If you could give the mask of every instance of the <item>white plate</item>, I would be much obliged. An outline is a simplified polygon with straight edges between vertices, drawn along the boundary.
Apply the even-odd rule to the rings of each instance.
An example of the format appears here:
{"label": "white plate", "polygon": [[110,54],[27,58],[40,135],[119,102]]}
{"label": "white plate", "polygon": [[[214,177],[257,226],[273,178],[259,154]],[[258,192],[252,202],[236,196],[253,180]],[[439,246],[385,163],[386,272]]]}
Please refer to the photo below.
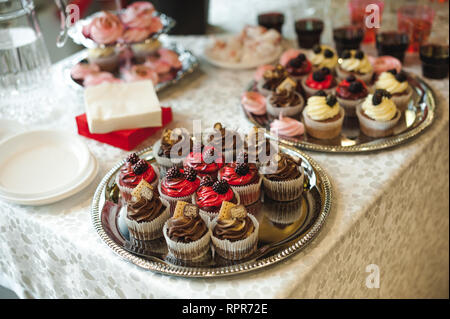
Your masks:
{"label": "white plate", "polygon": [[10,120],[0,119],[0,142],[22,131],[22,126],[18,123],[14,121]]}
{"label": "white plate", "polygon": [[46,200],[52,200],[56,197],[71,196],[66,194],[72,192],[92,175],[97,164],[84,143],[74,134],[58,131],[41,130],[37,131],[31,131],[13,136],[0,143],[0,197],[11,201],[25,203]]}
{"label": "white plate", "polygon": [[86,173],[79,181],[75,183],[70,187],[57,193],[49,195],[42,197],[28,198],[26,199],[18,197],[11,197],[0,194],[0,199],[1,199],[17,204],[36,206],[44,205],[54,203],[67,198],[79,192],[89,185],[94,179],[97,175],[98,171],[98,164],[95,157],[91,156]]}
{"label": "white plate", "polygon": [[204,52],[204,56],[207,61],[213,65],[221,68],[230,69],[240,70],[249,69],[255,68],[261,65],[270,64],[276,61],[279,57],[283,51],[283,46],[280,44],[277,51],[273,55],[266,58],[267,59],[254,60],[250,63],[239,63],[231,62],[215,59],[211,53],[211,47],[205,48]]}

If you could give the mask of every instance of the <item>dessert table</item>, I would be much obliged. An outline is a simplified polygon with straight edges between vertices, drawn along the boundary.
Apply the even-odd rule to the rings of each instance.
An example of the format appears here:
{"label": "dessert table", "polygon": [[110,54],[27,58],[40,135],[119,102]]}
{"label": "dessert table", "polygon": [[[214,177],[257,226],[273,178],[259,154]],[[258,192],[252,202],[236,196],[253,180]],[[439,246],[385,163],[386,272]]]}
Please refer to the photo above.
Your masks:
{"label": "dessert table", "polygon": [[[16,205],[0,201],[0,284],[14,290],[21,298],[354,298],[448,298],[449,206],[448,202],[449,180],[449,80],[426,80],[438,96],[435,122],[419,136],[403,145],[375,153],[355,154],[331,154],[308,152],[325,170],[331,179],[333,188],[333,204],[329,218],[316,239],[302,251],[276,265],[254,272],[224,278],[206,279],[188,279],[158,274],[144,270],[119,258],[101,240],[92,226],[90,215],[90,207],[93,194],[102,177],[112,166],[126,155],[125,151],[91,140],[83,139],[100,164],[100,171],[94,182],[78,194],[54,204],[37,207]],[[175,120],[169,126],[192,128],[192,120],[201,120],[204,129],[219,121],[229,127],[247,130],[253,126],[245,118],[239,103],[241,93],[252,78],[254,71],[228,71],[211,66],[201,56],[207,38],[199,36],[177,37],[171,36],[170,40],[176,41],[192,51],[200,60],[200,70],[158,94],[162,105],[172,106]],[[39,127],[60,129],[76,133],[75,116],[84,112],[82,90],[73,90],[64,74],[82,52],[53,65],[52,71],[55,81],[54,106],[45,123],[29,124],[26,128]],[[421,75],[419,61],[408,55],[404,69]],[[374,267],[369,265],[376,265],[380,275],[378,288],[365,284]],[[158,132],[138,147],[142,148],[151,145],[160,136]]]}

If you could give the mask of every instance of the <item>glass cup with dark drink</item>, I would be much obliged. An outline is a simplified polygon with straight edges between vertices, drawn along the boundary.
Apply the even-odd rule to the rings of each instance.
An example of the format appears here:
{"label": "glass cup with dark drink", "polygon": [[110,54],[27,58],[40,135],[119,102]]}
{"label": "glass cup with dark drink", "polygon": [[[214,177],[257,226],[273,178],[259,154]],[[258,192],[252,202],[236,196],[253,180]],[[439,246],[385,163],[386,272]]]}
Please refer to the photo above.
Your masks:
{"label": "glass cup with dark drink", "polygon": [[392,56],[403,62],[405,53],[408,47],[409,43],[409,39],[408,34],[400,32],[392,31],[381,32],[381,33],[377,34],[376,39],[376,45],[378,53],[378,56],[382,56],[387,55]]}
{"label": "glass cup with dark drink", "polygon": [[335,42],[336,49],[339,55],[345,50],[358,50],[362,41],[364,37],[364,28],[357,26],[344,26],[342,27],[338,27],[333,30],[333,38]]}
{"label": "glass cup with dark drink", "polygon": [[442,79],[447,77],[449,72],[449,44],[445,45],[433,44],[428,43],[421,46],[419,52],[422,63],[422,72],[423,76],[433,79]]}
{"label": "glass cup with dark drink", "polygon": [[295,29],[297,36],[298,43],[300,48],[304,48],[309,49],[315,45],[320,43],[321,34],[324,28],[324,24],[322,20],[316,19],[310,18],[312,19],[300,19],[295,22]]}
{"label": "glass cup with dark drink", "polygon": [[258,24],[268,29],[273,29],[277,30],[281,35],[282,31],[282,27],[284,23],[284,14],[283,14],[279,12],[265,12],[267,13],[262,13],[258,15]]}
{"label": "glass cup with dark drink", "polygon": [[407,5],[399,8],[397,13],[398,29],[400,32],[404,32],[408,34],[410,43],[408,50],[410,52],[419,52],[419,46],[427,41],[430,34],[435,13],[435,12],[431,7],[424,5]]}

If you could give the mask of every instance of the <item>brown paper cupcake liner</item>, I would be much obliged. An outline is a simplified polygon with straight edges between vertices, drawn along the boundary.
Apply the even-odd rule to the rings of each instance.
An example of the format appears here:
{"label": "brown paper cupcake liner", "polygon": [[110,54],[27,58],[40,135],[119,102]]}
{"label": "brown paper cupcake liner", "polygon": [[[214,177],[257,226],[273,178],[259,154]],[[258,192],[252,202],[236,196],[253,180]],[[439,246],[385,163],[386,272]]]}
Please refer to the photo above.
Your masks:
{"label": "brown paper cupcake liner", "polygon": [[176,205],[177,201],[182,201],[190,203],[193,195],[192,194],[187,196],[179,197],[171,197],[166,195],[162,193],[161,188],[161,183],[159,183],[158,186],[158,190],[161,198],[165,199],[170,205],[170,210],[171,216],[172,216],[175,210]]}
{"label": "brown paper cupcake liner", "polygon": [[350,117],[356,117],[356,107],[364,102],[365,98],[360,99],[356,100],[343,99],[337,96],[336,97],[339,104],[339,105],[343,107],[345,111],[345,116]]}
{"label": "brown paper cupcake liner", "polygon": [[392,120],[388,121],[377,121],[373,120],[362,114],[363,110],[361,105],[359,105],[356,111],[360,126],[361,131],[366,135],[372,137],[384,137],[392,135],[394,133],[394,129],[400,119],[401,113],[399,110],[396,115]]}
{"label": "brown paper cupcake liner", "polygon": [[413,91],[411,87],[409,86],[408,86],[406,94],[398,95],[393,94],[391,99],[394,103],[399,111],[404,112],[408,107],[408,105],[412,97]]}
{"label": "brown paper cupcake liner", "polygon": [[240,204],[244,205],[245,206],[250,205],[254,203],[260,199],[261,190],[262,178],[258,175],[259,179],[258,182],[253,184],[238,186],[230,185],[230,186],[234,192],[235,191],[239,196],[240,200]]}

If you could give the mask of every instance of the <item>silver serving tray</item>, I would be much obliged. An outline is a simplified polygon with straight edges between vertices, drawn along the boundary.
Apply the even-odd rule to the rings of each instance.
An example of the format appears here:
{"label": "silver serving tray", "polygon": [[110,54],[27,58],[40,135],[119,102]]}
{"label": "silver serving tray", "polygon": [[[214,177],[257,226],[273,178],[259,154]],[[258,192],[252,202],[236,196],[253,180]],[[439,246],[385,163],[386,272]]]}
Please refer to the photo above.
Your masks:
{"label": "silver serving tray", "polygon": [[[115,177],[123,163],[119,162],[107,173],[98,186],[93,199],[91,210],[91,216],[93,224],[100,237],[117,255],[134,264],[145,269],[174,276],[191,277],[216,277],[242,273],[263,268],[281,261],[299,251],[312,241],[320,230],[328,215],[332,204],[332,191],[329,178],[319,165],[307,155],[291,147],[280,145],[280,151],[301,157],[306,179],[304,194],[299,200],[282,204],[263,198],[260,203],[251,205],[254,215],[260,222],[260,231],[257,251],[247,259],[240,261],[228,261],[221,258],[217,255],[213,257],[211,251],[201,260],[193,262],[181,261],[167,255],[167,249],[164,239],[153,241],[137,241],[130,237],[122,215],[127,211],[121,208],[120,194],[115,183]],[[274,221],[275,215],[282,209],[286,209],[286,213],[292,223],[287,226]],[[150,161],[154,161],[151,146],[137,153],[143,158]]]}
{"label": "silver serving tray", "polygon": [[[358,120],[354,119],[345,118],[341,135],[335,139],[327,140],[322,140],[313,138],[305,134],[301,137],[293,137],[279,136],[278,140],[283,143],[300,149],[304,149],[314,151],[338,153],[357,153],[375,151],[384,149],[399,145],[407,141],[416,136],[432,123],[435,116],[436,102],[436,97],[432,89],[419,77],[411,73],[407,73],[408,81],[413,90],[413,98],[394,131],[394,135],[383,138],[373,138],[366,136],[360,132]],[[249,121],[259,127],[265,128],[267,137],[275,140],[277,138],[270,133],[270,122],[275,118],[268,114],[260,116],[249,113],[243,108],[245,114]],[[257,91],[255,81],[252,81],[247,88],[247,91]]]}
{"label": "silver serving tray", "polygon": [[[191,52],[180,45],[175,43],[166,43],[165,41],[161,41],[163,47],[172,50],[177,53],[182,64],[182,68],[178,71],[173,79],[159,83],[155,86],[155,90],[158,92],[179,82],[183,78],[187,75],[192,73],[198,68],[199,64],[198,60]],[[64,76],[69,85],[73,88],[77,89],[84,88],[81,84],[73,80],[70,74],[70,71],[73,66],[87,58],[87,53],[86,51],[81,55],[77,55],[77,58],[67,65],[70,66],[64,70]]]}
{"label": "silver serving tray", "polygon": [[[97,12],[85,18],[78,21],[68,29],[68,36],[77,44],[85,46],[87,48],[95,48],[100,47],[111,46],[109,45],[102,45],[98,44],[91,39],[87,38],[83,35],[82,30],[84,26],[89,24],[94,18],[101,14],[101,12]],[[175,20],[169,17],[162,13],[156,12],[155,11],[154,15],[158,16],[161,20],[163,27],[161,30],[151,35],[150,39],[157,39],[160,35],[168,33],[176,24]],[[117,11],[112,11],[113,14],[117,14]],[[111,44],[112,46],[117,44]]]}

